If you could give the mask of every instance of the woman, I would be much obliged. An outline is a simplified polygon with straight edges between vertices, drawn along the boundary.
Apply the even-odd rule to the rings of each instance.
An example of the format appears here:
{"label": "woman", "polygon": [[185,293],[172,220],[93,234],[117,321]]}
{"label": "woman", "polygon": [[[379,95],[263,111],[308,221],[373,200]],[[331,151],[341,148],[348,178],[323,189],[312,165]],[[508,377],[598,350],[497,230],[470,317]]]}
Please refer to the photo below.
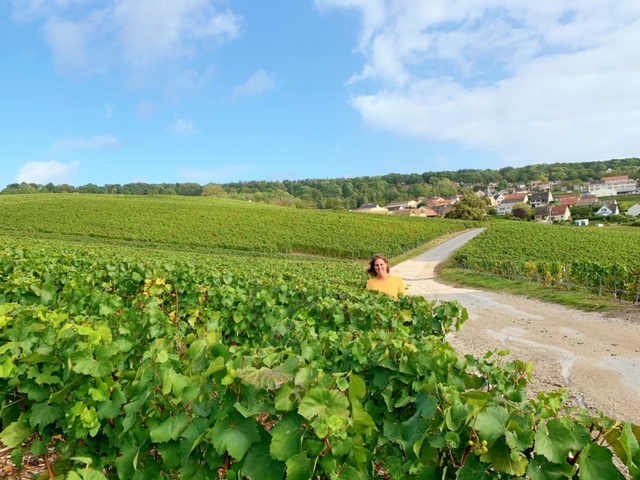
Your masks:
{"label": "woman", "polygon": [[381,254],[376,254],[371,258],[369,267],[366,272],[373,277],[367,281],[366,288],[383,292],[395,298],[400,294],[406,294],[405,286],[401,277],[390,273],[389,262],[387,258]]}

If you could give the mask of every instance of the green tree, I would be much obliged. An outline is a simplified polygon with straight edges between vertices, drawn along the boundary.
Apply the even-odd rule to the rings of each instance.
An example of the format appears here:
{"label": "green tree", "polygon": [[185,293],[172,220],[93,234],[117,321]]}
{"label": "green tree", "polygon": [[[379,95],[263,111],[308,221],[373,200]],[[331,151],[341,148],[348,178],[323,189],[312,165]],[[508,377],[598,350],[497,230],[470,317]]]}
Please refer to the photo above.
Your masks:
{"label": "green tree", "polygon": [[528,205],[524,203],[516,203],[513,207],[511,212],[512,216],[522,219],[526,219],[534,217],[534,210]]}
{"label": "green tree", "polygon": [[203,187],[202,192],[202,196],[225,197],[226,193],[223,187],[219,184],[212,183],[208,183]]}
{"label": "green tree", "polygon": [[471,191],[465,191],[461,200],[456,204],[454,206],[452,210],[448,215],[449,218],[469,220],[484,220],[486,217],[488,209],[488,205],[486,201]]}

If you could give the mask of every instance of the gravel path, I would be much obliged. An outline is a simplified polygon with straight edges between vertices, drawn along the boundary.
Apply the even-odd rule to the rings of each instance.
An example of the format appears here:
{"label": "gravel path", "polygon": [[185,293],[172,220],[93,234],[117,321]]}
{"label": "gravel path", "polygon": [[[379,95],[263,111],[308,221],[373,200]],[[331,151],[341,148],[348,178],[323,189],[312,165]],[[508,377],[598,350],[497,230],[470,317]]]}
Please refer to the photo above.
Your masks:
{"label": "gravel path", "polygon": [[404,279],[410,295],[421,295],[430,300],[444,301],[457,300],[469,311],[469,318],[461,331],[451,334],[448,339],[461,355],[470,353],[479,356],[492,349],[510,349],[512,357],[527,361],[535,360],[534,380],[531,386],[531,393],[563,387],[567,388],[572,403],[584,406],[595,412],[602,410],[607,416],[640,424],[640,307],[636,306],[625,312],[611,316],[599,313],[588,313],[509,294],[454,287],[438,283],[435,277],[435,268],[440,262],[482,230],[478,229],[466,232],[419,256],[393,267],[392,271]]}

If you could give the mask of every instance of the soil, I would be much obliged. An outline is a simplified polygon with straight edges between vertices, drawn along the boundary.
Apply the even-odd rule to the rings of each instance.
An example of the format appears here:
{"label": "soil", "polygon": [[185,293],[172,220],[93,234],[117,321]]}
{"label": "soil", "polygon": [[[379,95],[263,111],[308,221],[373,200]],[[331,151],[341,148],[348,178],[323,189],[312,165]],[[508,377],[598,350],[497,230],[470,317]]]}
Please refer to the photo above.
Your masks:
{"label": "soil", "polygon": [[514,295],[451,286],[437,282],[435,267],[480,230],[463,234],[422,255],[393,267],[392,272],[402,277],[407,285],[407,294],[420,295],[430,300],[443,301],[457,300],[469,311],[469,318],[460,331],[450,334],[447,339],[461,355],[469,354],[480,356],[490,350],[510,349],[512,358],[536,362],[529,394],[534,395],[541,390],[549,391],[565,386],[570,396],[569,403],[586,407],[593,413],[601,411],[606,415],[617,420],[629,420],[640,425],[640,305],[630,305],[615,314],[589,313]]}

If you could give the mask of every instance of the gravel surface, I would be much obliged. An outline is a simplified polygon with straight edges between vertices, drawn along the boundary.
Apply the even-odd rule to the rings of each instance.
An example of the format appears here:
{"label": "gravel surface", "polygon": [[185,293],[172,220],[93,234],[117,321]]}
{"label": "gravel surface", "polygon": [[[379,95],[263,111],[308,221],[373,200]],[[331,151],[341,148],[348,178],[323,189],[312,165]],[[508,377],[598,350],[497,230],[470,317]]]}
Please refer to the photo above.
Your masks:
{"label": "gravel surface", "polygon": [[421,295],[430,300],[444,301],[457,300],[469,311],[469,319],[460,331],[450,335],[448,339],[461,355],[470,353],[477,357],[492,349],[511,349],[511,357],[535,362],[534,379],[529,392],[532,396],[538,391],[566,387],[569,393],[571,403],[587,407],[594,413],[600,411],[613,418],[640,423],[640,306],[630,306],[625,311],[612,315],[584,312],[519,296],[449,286],[437,282],[434,271],[437,265],[468,240],[483,230],[479,229],[464,233],[426,253],[393,267],[392,271],[404,279],[410,295]]}

